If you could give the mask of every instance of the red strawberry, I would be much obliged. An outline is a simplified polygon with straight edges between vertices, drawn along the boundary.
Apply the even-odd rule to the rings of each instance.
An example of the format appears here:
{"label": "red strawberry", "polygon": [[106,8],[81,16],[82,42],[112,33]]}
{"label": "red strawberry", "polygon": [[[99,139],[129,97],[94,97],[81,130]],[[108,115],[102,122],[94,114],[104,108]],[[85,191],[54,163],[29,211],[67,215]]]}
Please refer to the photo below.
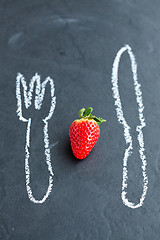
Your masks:
{"label": "red strawberry", "polygon": [[84,159],[90,152],[94,146],[98,139],[100,134],[100,130],[99,126],[101,123],[107,121],[101,118],[98,118],[92,115],[91,113],[93,110],[94,109],[90,107],[85,110],[85,108],[83,108],[79,111],[79,115],[81,119],[74,120],[70,127],[69,132],[70,139],[71,145],[72,150],[75,157],[79,159]]}

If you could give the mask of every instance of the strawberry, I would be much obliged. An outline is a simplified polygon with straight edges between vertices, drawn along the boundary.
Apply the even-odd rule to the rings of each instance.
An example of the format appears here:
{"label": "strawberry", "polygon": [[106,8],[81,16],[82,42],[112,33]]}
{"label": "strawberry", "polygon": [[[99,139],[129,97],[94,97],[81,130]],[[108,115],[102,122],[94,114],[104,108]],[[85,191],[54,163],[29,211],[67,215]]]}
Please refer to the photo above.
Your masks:
{"label": "strawberry", "polygon": [[107,121],[101,118],[98,118],[92,115],[91,113],[93,110],[94,109],[90,107],[86,109],[84,108],[83,108],[79,111],[79,115],[80,119],[78,119],[72,122],[72,123],[69,130],[69,134],[71,145],[72,150],[75,157],[79,159],[84,159],[90,152],[94,146],[98,139],[100,134],[100,130],[99,126],[101,123]]}

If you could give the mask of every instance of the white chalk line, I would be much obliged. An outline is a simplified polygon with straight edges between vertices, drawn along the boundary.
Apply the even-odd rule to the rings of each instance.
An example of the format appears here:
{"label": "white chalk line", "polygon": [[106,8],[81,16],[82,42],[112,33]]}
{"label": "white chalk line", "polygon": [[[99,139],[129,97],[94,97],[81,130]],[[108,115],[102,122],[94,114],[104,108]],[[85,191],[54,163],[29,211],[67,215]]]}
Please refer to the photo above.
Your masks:
{"label": "white chalk line", "polygon": [[[128,146],[125,151],[123,161],[123,169],[122,190],[121,197],[124,204],[125,205],[133,209],[138,208],[142,206],[146,196],[148,187],[148,177],[146,172],[146,168],[147,164],[146,157],[144,153],[145,150],[144,145],[143,134],[142,129],[146,126],[145,119],[143,113],[144,108],[141,89],[141,86],[138,81],[137,72],[137,65],[135,57],[130,46],[126,45],[120,49],[115,57],[112,69],[112,76],[111,81],[113,86],[112,88],[113,92],[113,96],[115,99],[115,103],[118,121],[123,125],[124,131],[124,135],[126,143]],[[138,133],[137,140],[138,138],[139,148],[139,153],[142,164],[143,186],[143,191],[138,204],[129,201],[126,195],[127,195],[127,191],[128,183],[127,185],[128,173],[128,167],[127,169],[128,160],[129,156],[131,156],[133,148],[132,139],[132,137],[130,133],[130,127],[124,117],[123,112],[119,91],[118,84],[118,74],[119,64],[122,54],[126,51],[127,51],[130,58],[131,63],[131,67],[133,75],[135,93],[138,106],[138,111],[139,115],[140,125],[137,125],[136,130]]]}
{"label": "white chalk line", "polygon": [[[27,122],[26,141],[25,150],[26,154],[25,155],[25,165],[26,183],[26,187],[29,199],[33,202],[36,203],[44,203],[50,194],[52,190],[53,182],[53,178],[54,174],[52,168],[51,161],[49,144],[48,125],[48,120],[52,117],[56,104],[56,98],[54,95],[55,89],[53,80],[49,77],[47,77],[45,81],[41,84],[40,80],[40,76],[36,73],[32,78],[29,85],[29,89],[27,92],[27,85],[25,79],[21,73],[17,73],[16,83],[16,87],[17,109],[17,114],[20,120],[24,122]],[[48,188],[45,194],[41,200],[36,200],[33,196],[33,194],[30,185],[30,175],[29,160],[30,154],[29,150],[30,144],[30,136],[31,122],[31,118],[27,119],[22,116],[22,100],[21,95],[20,86],[22,83],[23,90],[25,107],[28,108],[31,106],[32,102],[32,96],[35,82],[36,82],[35,95],[35,102],[34,100],[35,109],[40,110],[42,105],[42,102],[44,97],[46,84],[49,82],[50,83],[51,91],[51,105],[48,116],[41,120],[44,122],[43,134],[44,132],[44,143],[46,162],[48,169],[49,175],[49,179]]]}

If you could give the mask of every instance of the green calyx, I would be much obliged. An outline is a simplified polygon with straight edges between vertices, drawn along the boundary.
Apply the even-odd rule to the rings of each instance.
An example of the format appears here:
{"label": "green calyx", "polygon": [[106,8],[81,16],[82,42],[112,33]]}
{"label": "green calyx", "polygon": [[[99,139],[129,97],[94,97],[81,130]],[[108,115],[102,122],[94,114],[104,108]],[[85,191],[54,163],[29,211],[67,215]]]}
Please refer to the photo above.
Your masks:
{"label": "green calyx", "polygon": [[81,118],[88,119],[92,119],[96,121],[98,125],[99,125],[104,122],[106,122],[106,120],[102,118],[97,117],[91,114],[93,110],[93,109],[94,108],[90,107],[86,109],[84,108],[80,109],[79,112],[79,117]]}

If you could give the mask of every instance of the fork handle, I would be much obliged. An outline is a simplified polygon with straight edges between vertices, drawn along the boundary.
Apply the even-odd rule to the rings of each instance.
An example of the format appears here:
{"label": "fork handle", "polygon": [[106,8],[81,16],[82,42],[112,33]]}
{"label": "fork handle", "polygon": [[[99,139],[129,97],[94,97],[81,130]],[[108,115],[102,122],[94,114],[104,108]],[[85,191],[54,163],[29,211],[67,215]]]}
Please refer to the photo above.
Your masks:
{"label": "fork handle", "polygon": [[43,137],[44,142],[45,156],[47,166],[49,174],[49,177],[48,188],[45,194],[41,200],[38,200],[34,198],[31,187],[30,186],[30,173],[29,160],[30,154],[29,150],[30,146],[30,136],[31,122],[31,118],[29,118],[27,122],[26,140],[25,149],[25,166],[26,184],[26,188],[30,201],[31,201],[38,204],[39,203],[44,203],[50,194],[52,190],[53,184],[53,178],[54,174],[52,169],[50,153],[49,144],[48,125],[48,121],[44,120],[43,119],[44,125],[43,129],[44,139]]}

